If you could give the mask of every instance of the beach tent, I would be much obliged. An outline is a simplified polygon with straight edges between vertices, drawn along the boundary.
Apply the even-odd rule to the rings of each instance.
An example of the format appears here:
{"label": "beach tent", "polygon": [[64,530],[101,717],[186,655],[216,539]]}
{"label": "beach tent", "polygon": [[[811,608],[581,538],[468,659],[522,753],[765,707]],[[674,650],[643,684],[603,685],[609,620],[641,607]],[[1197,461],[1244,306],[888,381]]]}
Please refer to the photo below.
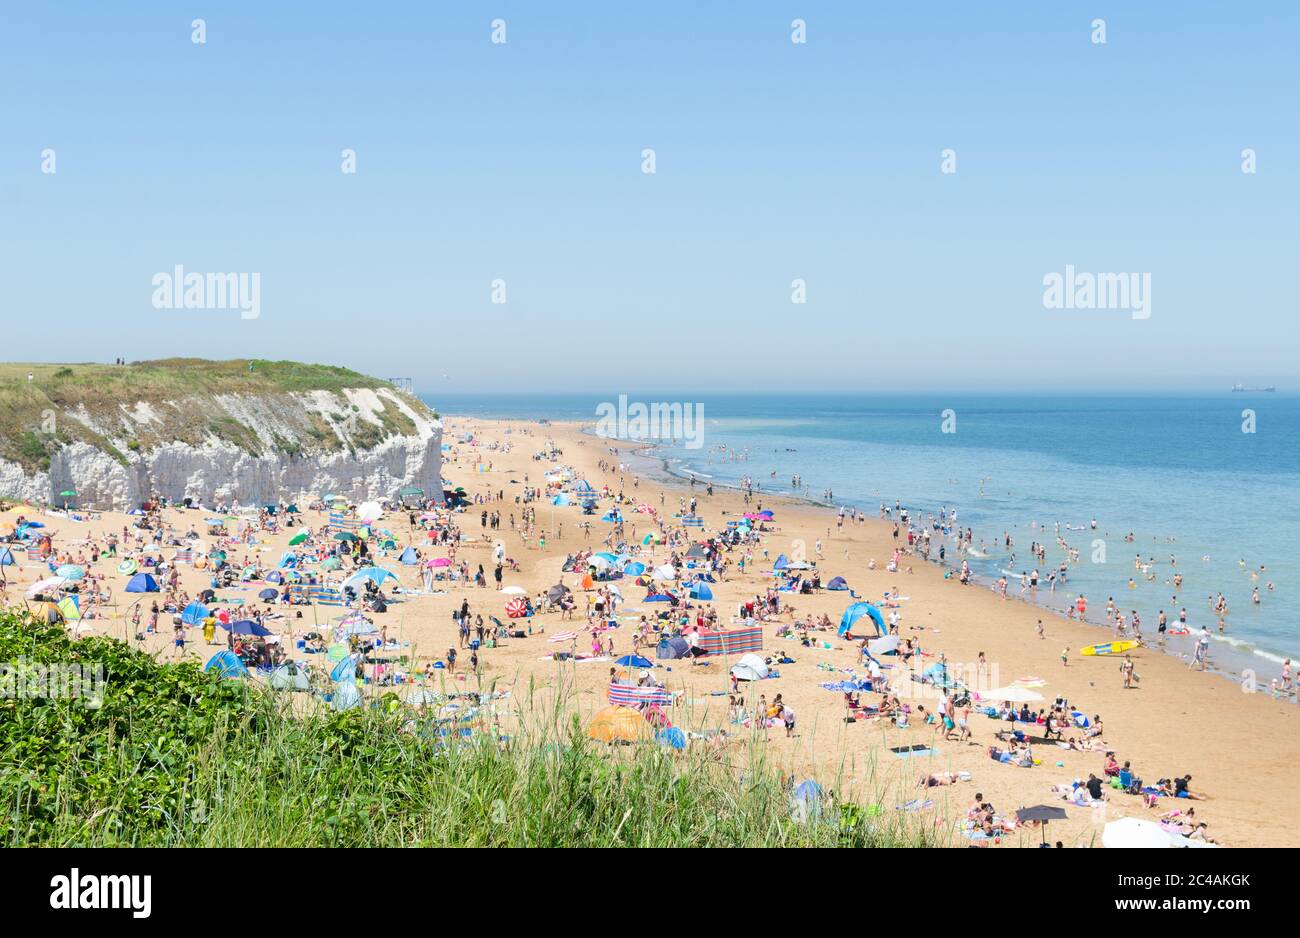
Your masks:
{"label": "beach tent", "polygon": [[197,625],[210,615],[210,610],[200,602],[193,601],[183,609],[181,618],[184,624],[192,626]]}
{"label": "beach tent", "polygon": [[715,599],[713,593],[707,583],[697,581],[690,586],[689,594],[691,598],[706,601]]}
{"label": "beach tent", "polygon": [[840,576],[836,576],[829,581],[826,587],[828,590],[837,591],[845,591],[849,589],[849,587],[844,577]]}
{"label": "beach tent", "polygon": [[310,683],[307,670],[292,663],[286,663],[275,669],[268,677],[268,683],[271,688],[277,690],[310,690]]}
{"label": "beach tent", "polygon": [[334,689],[331,704],[334,710],[339,711],[349,710],[362,706],[362,696],[360,691],[354,683],[339,683]]}
{"label": "beach tent", "polygon": [[211,658],[204,668],[205,671],[215,671],[223,678],[239,677],[238,678],[246,677],[250,674],[243,662],[232,651],[226,650],[218,653]]}
{"label": "beach tent", "polygon": [[568,495],[564,493],[560,493],[552,499],[552,504],[558,506],[567,506],[571,504],[571,501]]}
{"label": "beach tent", "polygon": [[344,657],[335,665],[330,674],[330,679],[335,682],[351,682],[355,677],[356,666],[362,659],[362,654],[352,654]]}
{"label": "beach tent", "polygon": [[793,788],[790,796],[793,819],[798,822],[804,822],[820,813],[824,796],[824,792],[820,784],[813,780],[805,780]]}
{"label": "beach tent", "polygon": [[744,655],[736,665],[732,667],[730,673],[739,680],[752,681],[764,679],[769,675],[769,668],[762,657],[752,653]]}
{"label": "beach tent", "polygon": [[58,602],[57,607],[60,612],[66,621],[76,621],[82,618],[80,613],[78,597],[74,595],[68,595]]}
{"label": "beach tent", "polygon": [[616,741],[633,742],[641,738],[648,725],[636,709],[620,706],[610,706],[598,712],[587,726],[587,735],[591,738],[602,742],[611,743]]}
{"label": "beach tent", "polygon": [[64,617],[58,605],[52,602],[43,602],[30,607],[29,612],[33,617],[50,625],[56,624],[63,621]]}
{"label": "beach tent", "polygon": [[786,555],[782,552],[778,557],[773,566],[773,571],[784,570],[789,566],[789,561]]}
{"label": "beach tent", "polygon": [[144,573],[138,573],[128,582],[124,592],[135,593],[160,592],[159,587],[156,581],[151,575]]}
{"label": "beach tent", "polygon": [[687,739],[685,734],[681,729],[674,727],[668,727],[658,731],[655,736],[655,740],[660,744],[676,750],[684,750],[687,746]]}
{"label": "beach tent", "polygon": [[0,566],[8,566],[15,565],[16,562],[11,550],[5,546],[4,548],[0,548]]}
{"label": "beach tent", "polygon": [[419,560],[416,550],[412,546],[408,546],[402,553],[399,558],[399,562],[405,565],[414,565],[418,564]]}
{"label": "beach tent", "polygon": [[659,643],[656,650],[656,658],[663,660],[671,660],[689,657],[690,651],[689,644],[683,637],[663,638]]}
{"label": "beach tent", "polygon": [[880,612],[874,605],[864,602],[858,602],[850,605],[843,614],[838,631],[838,636],[844,636],[861,617],[868,616],[876,624],[878,636],[885,636],[888,632],[883,617]]}
{"label": "beach tent", "polygon": [[644,573],[646,568],[645,564],[638,561],[633,561],[625,565],[623,569],[623,573],[628,576],[636,577]]}

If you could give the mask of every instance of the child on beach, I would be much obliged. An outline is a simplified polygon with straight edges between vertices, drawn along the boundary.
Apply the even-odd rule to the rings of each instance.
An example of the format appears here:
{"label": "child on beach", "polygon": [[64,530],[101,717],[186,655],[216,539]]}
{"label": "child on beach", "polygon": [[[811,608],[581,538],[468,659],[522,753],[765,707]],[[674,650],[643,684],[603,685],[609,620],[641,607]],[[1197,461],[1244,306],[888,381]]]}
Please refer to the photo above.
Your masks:
{"label": "child on beach", "polygon": [[1068,646],[1067,648],[1063,648],[1060,656],[1062,661],[1063,666],[1068,666]]}

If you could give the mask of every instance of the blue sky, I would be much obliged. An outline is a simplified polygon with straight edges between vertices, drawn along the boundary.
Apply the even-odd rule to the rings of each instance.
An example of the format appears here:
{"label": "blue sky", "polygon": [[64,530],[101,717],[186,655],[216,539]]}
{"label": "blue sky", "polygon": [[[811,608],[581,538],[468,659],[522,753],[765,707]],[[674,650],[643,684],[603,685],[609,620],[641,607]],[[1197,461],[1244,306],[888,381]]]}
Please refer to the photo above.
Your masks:
{"label": "blue sky", "polygon": [[[0,270],[7,288],[0,340],[7,360],[103,360],[183,355],[296,358],[415,378],[419,390],[814,390],[1199,389],[1240,381],[1297,385],[1296,264],[1300,3],[855,2],[278,4],[202,2],[12,4],[0,35]],[[179,264],[191,271],[261,273],[261,317],[247,322],[230,310],[155,310],[150,278]],[[1122,310],[1045,310],[1042,277],[1070,263],[1079,271],[1152,273],[1151,319],[1138,321]],[[1242,149],[1257,151],[1258,174],[1240,172]],[[790,42],[792,19],[807,20],[807,44]],[[343,148],[357,151],[357,173],[339,172]],[[789,302],[794,278],[807,281],[807,304]],[[942,149],[957,151],[957,173],[940,173]],[[191,43],[192,18],[206,19],[207,43]],[[507,43],[490,42],[492,19],[507,21]],[[1107,44],[1091,43],[1093,19],[1106,20]],[[657,173],[641,172],[641,150],[656,150]],[[493,279],[505,279],[508,303],[491,303]],[[43,149],[55,149],[57,173],[41,173]]]}

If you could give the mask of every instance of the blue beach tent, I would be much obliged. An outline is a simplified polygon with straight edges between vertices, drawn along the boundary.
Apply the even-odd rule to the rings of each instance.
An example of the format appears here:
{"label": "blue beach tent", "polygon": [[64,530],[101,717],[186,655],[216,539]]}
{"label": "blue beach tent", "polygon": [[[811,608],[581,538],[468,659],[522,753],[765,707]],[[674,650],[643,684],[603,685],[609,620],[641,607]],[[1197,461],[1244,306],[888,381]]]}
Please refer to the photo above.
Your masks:
{"label": "blue beach tent", "polygon": [[883,617],[878,609],[872,604],[865,602],[858,602],[850,605],[843,614],[838,631],[839,636],[845,635],[861,617],[867,616],[876,624],[878,636],[882,636],[888,633]]}

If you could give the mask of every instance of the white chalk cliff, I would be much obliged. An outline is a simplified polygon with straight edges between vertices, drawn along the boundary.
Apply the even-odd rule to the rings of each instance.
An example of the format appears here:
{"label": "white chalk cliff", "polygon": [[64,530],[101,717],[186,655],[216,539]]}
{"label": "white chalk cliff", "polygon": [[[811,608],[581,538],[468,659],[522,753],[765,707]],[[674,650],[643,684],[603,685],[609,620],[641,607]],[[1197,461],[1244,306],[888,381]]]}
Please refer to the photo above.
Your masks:
{"label": "white chalk cliff", "polygon": [[[161,402],[123,401],[110,419],[71,409],[65,417],[96,433],[99,443],[78,439],[61,446],[49,456],[48,469],[34,469],[0,458],[0,497],[59,505],[61,491],[75,490],[77,507],[128,510],[155,496],[209,505],[222,501],[258,504],[336,493],[357,501],[396,495],[405,486],[419,486],[429,496],[440,496],[442,427],[436,416],[417,400],[389,387],[249,394],[231,393]],[[175,439],[183,425],[185,440]]]}

